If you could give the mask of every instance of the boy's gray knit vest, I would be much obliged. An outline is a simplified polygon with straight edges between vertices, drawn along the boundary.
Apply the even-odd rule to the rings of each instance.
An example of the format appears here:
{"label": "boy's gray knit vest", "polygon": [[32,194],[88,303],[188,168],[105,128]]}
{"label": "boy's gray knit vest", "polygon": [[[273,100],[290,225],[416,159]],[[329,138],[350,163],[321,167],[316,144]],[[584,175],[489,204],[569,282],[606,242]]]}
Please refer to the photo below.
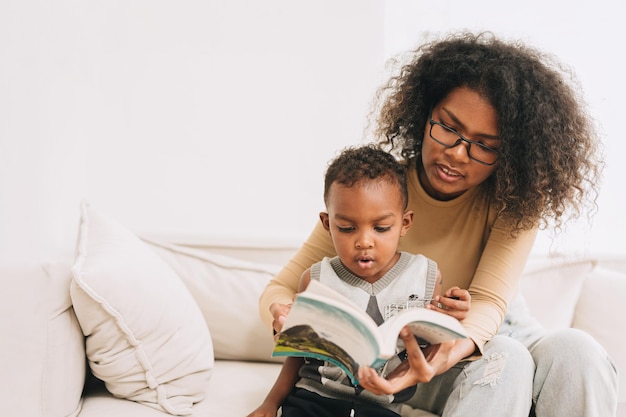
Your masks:
{"label": "boy's gray knit vest", "polygon": [[[403,304],[410,300],[428,300],[432,298],[437,276],[437,264],[423,255],[414,255],[401,251],[399,261],[379,280],[371,284],[354,275],[343,266],[338,257],[324,259],[311,267],[311,277],[332,288],[350,299],[369,314],[379,326],[384,320],[386,305]],[[359,387],[353,387],[344,372],[335,365],[317,360],[306,360],[300,371],[301,380],[295,385],[326,397],[349,400],[377,403],[393,410],[399,410],[400,403],[413,393],[404,391],[395,395],[376,395]],[[400,362],[399,357],[388,361],[380,371],[383,375],[397,366]]]}

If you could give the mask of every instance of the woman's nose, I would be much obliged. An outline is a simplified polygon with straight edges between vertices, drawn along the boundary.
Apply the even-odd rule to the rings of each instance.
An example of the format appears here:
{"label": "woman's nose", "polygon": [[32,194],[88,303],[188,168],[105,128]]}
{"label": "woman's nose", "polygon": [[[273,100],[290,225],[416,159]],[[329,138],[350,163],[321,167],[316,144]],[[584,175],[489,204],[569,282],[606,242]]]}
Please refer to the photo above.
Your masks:
{"label": "woman's nose", "polygon": [[463,141],[464,140],[460,140],[453,146],[448,148],[444,151],[447,155],[455,160],[465,162],[469,162],[470,158],[469,157],[470,148],[470,144]]}

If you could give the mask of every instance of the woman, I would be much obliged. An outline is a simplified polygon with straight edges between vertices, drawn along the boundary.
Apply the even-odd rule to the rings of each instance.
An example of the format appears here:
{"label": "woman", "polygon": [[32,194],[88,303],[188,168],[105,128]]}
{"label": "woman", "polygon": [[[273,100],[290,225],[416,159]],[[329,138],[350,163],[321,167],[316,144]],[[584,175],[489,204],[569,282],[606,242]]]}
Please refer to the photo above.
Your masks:
{"label": "woman", "polygon": [[[597,191],[595,185],[601,166],[598,153],[599,138],[569,75],[548,57],[522,44],[503,42],[488,34],[462,34],[422,46],[380,92],[381,106],[376,130],[382,147],[399,156],[409,167],[409,209],[415,211],[414,225],[400,243],[400,250],[422,254],[439,262],[445,288],[456,286],[470,290],[472,307],[463,323],[472,340],[441,345],[426,358],[411,340],[405,340],[409,353],[404,371],[382,379],[369,369],[360,369],[361,386],[376,393],[393,393],[420,382],[411,404],[443,416],[501,415],[528,416],[530,410],[538,416],[609,416],[615,413],[617,401],[617,375],[605,351],[589,335],[573,329],[547,334],[526,312],[518,293],[520,276],[539,228],[551,226],[558,229],[570,218],[593,208]],[[319,225],[294,257],[266,288],[260,300],[261,314],[278,332],[297,288],[301,272],[325,256],[335,256],[329,236]]]}

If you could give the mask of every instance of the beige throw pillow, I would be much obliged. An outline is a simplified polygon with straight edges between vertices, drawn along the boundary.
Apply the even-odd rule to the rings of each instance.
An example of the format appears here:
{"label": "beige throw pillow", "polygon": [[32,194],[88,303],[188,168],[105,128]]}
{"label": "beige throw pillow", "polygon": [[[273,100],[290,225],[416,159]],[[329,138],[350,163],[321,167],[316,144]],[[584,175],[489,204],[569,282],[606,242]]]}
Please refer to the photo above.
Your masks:
{"label": "beige throw pillow", "polygon": [[186,415],[191,413],[193,404],[204,399],[213,366],[213,347],[209,331],[199,308],[186,287],[173,270],[145,244],[125,228],[84,203],[81,208],[82,212],[77,255],[72,271],[74,277],[70,290],[72,300],[79,323],[86,338],[86,352],[90,368],[95,376],[104,381],[108,390],[115,396],[135,401],[174,415]]}

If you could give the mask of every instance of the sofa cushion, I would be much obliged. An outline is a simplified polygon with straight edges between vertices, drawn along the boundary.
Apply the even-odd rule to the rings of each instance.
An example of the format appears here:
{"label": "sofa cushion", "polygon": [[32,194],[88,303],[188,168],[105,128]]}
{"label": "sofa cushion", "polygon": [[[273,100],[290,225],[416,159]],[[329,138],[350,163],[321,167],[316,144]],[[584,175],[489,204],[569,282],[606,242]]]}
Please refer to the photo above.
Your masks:
{"label": "sofa cushion", "polygon": [[164,243],[154,239],[145,242],[172,267],[187,286],[198,304],[210,329],[216,359],[281,362],[283,358],[272,358],[271,354],[274,344],[270,329],[261,321],[258,309],[259,298],[268,281],[279,271],[281,266],[241,260],[233,257],[218,254],[209,249]]}
{"label": "sofa cushion", "polygon": [[[581,295],[577,303],[572,326],[585,331],[595,338],[606,350],[619,370],[626,370],[626,363],[624,352],[623,324],[621,320],[624,314],[624,296],[626,292],[626,274],[624,273],[603,268],[598,266],[589,274],[584,282]],[[620,383],[618,400],[622,403],[626,402],[626,384]]]}
{"label": "sofa cushion", "polygon": [[83,203],[76,260],[72,268],[73,278],[70,291],[76,315],[86,339],[86,353],[92,373],[104,382],[108,390],[117,397],[133,400],[174,415],[185,415],[190,413],[193,404],[203,399],[213,366],[213,350],[209,331],[199,309],[187,288],[172,269],[136,236],[114,221]]}
{"label": "sofa cushion", "polygon": [[0,416],[27,416],[31,417],[60,416],[72,417],[77,415],[81,406],[81,396],[85,378],[85,361],[84,338],[73,311],[69,291],[71,278],[69,261],[65,261],[27,265],[3,265],[0,271],[0,331],[2,335],[0,363]]}
{"label": "sofa cushion", "polygon": [[594,261],[589,259],[572,260],[564,257],[537,257],[530,260],[525,269],[521,283],[521,289],[529,309],[535,318],[539,320],[547,329],[552,330],[570,327],[573,319],[575,307],[580,294],[583,283],[586,277],[594,267]]}

